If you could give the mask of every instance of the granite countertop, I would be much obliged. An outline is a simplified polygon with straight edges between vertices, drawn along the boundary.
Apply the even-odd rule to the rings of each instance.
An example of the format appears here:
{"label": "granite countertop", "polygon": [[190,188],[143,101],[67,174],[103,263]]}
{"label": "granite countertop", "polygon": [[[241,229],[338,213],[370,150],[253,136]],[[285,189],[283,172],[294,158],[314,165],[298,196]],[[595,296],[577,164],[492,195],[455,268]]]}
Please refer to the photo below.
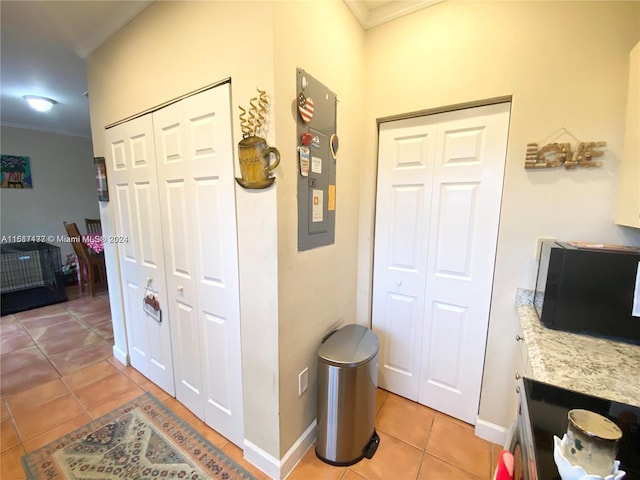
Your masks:
{"label": "granite countertop", "polygon": [[640,407],[640,346],[579,334],[559,331],[547,328],[542,325],[533,304],[533,291],[518,289],[516,304],[528,353],[533,378],[540,381],[580,392]]}

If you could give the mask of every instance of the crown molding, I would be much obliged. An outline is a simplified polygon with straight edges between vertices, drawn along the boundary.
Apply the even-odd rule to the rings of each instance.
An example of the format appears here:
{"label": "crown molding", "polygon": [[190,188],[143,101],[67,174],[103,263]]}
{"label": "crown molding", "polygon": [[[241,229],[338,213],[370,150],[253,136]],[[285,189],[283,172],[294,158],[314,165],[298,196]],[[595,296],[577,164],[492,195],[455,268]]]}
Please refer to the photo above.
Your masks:
{"label": "crown molding", "polygon": [[400,17],[444,1],[446,0],[425,0],[403,1],[393,1],[386,3],[374,8],[370,8],[371,2],[360,0],[343,0],[364,29],[367,30],[378,25],[382,24]]}

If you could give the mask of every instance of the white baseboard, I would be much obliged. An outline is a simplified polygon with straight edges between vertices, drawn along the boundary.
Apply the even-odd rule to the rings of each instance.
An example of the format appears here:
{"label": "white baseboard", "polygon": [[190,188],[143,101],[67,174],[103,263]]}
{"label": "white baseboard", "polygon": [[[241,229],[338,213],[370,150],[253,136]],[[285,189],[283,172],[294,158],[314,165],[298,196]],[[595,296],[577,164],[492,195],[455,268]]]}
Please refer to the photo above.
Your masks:
{"label": "white baseboard", "polygon": [[284,456],[281,460],[281,478],[286,478],[291,472],[313,444],[316,439],[317,422],[315,418],[313,421]]}
{"label": "white baseboard", "polygon": [[127,366],[129,365],[129,360],[127,352],[122,350],[116,345],[114,345],[112,351],[113,349],[113,356],[124,365]]}
{"label": "white baseboard", "polygon": [[273,479],[280,480],[280,461],[263,450],[251,442],[245,439],[244,444],[243,455],[246,460],[267,474]]}
{"label": "white baseboard", "polygon": [[316,434],[316,420],[314,420],[310,426],[303,433],[285,455],[279,460],[272,456],[249,441],[245,439],[244,444],[244,458],[252,464],[260,469],[273,479],[278,480],[282,480],[286,478],[312,445],[315,440]]}
{"label": "white baseboard", "polygon": [[479,419],[478,418],[475,427],[475,435],[483,439],[496,444],[500,445],[504,445],[506,441],[507,435],[507,430],[501,426]]}

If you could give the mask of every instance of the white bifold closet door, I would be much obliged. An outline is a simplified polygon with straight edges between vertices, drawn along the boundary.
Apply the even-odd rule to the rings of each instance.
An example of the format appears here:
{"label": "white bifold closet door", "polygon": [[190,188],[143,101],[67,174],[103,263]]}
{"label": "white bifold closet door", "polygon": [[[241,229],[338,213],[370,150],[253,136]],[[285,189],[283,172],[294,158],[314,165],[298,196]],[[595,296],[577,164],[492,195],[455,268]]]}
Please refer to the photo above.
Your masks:
{"label": "white bifold closet door", "polygon": [[[124,305],[129,358],[131,365],[171,395],[175,395],[170,322],[167,316],[165,268],[165,259],[163,247],[153,128],[151,115],[145,115],[107,130],[106,135],[108,150],[106,159],[110,166],[109,181],[117,234],[128,238],[128,242],[118,243],[121,283]],[[143,298],[150,293],[160,299],[163,315],[160,322],[143,310]]]}
{"label": "white bifold closet door", "polygon": [[153,117],[167,274],[166,279],[172,330],[176,398],[212,427],[238,445],[243,445],[238,262],[235,205],[235,188],[229,88],[227,84],[188,98],[155,112]]}
{"label": "white bifold closet door", "polygon": [[234,177],[229,85],[225,84],[181,100],[148,115],[152,119],[156,174],[156,210],[152,214],[153,222],[159,226],[157,240],[162,246],[164,299],[161,303],[166,313],[163,321],[169,329],[173,375],[172,379],[176,398],[206,423],[238,445],[242,445],[243,435],[238,266]]}
{"label": "white bifold closet door", "polygon": [[483,369],[501,201],[509,119],[510,103],[493,105],[384,123],[380,127],[374,259],[372,325],[381,340],[379,382],[381,387],[473,424],[477,417]]}

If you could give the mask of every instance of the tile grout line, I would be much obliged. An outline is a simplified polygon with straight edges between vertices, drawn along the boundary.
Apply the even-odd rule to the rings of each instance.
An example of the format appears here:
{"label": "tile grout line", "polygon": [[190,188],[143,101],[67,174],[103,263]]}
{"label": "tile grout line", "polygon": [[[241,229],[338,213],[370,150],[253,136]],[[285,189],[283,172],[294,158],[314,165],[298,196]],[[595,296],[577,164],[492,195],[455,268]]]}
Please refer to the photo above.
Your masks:
{"label": "tile grout line", "polygon": [[[422,451],[423,454],[419,468],[421,468],[425,455],[428,455],[460,470],[468,474],[477,479],[483,479],[483,476],[479,476],[472,472],[462,466],[442,458],[432,453],[427,451],[429,439],[433,430],[434,423],[438,418],[444,421],[452,423],[461,426],[473,427],[465,423],[465,425],[461,425],[459,420],[437,411],[423,405],[434,413],[427,436],[427,441],[424,448]],[[489,477],[485,477],[491,479],[493,464],[493,442],[487,442],[489,462]],[[421,450],[421,449],[394,435],[376,427],[376,430],[378,430],[408,446]],[[376,419],[381,412],[383,407],[386,403],[390,395],[387,394],[376,415]],[[416,404],[418,403],[408,399],[404,399],[410,402]],[[417,476],[420,471],[419,469]]]}
{"label": "tile grout line", "polygon": [[[17,321],[19,322],[25,332],[29,337],[33,343],[36,348],[40,351],[51,367],[55,370],[57,374],[61,377],[61,374],[49,357],[37,341],[32,335],[30,331],[24,326],[21,319],[16,316]],[[40,318],[46,318],[45,316]]]}
{"label": "tile grout line", "polygon": [[472,477],[474,478],[481,479],[483,478],[457,464],[451,462],[445,459],[441,458],[434,454],[425,451],[425,456],[428,455],[442,462],[466,473]]}
{"label": "tile grout line", "polygon": [[22,447],[24,451],[23,439],[21,434],[18,428],[12,411],[6,399],[2,399],[5,403],[7,410],[9,413],[9,419],[18,439],[20,445],[22,446]]}
{"label": "tile grout line", "polygon": [[430,437],[433,429],[433,425],[435,421],[435,414],[431,419],[427,434],[426,439],[422,453],[423,453],[421,459],[416,476],[416,480],[419,476],[427,454],[427,450]]}
{"label": "tile grout line", "polygon": [[422,454],[418,467],[415,478],[418,479],[419,476],[425,459],[426,453],[426,451],[423,451]]}
{"label": "tile grout line", "polygon": [[[90,419],[94,419],[87,408],[80,400],[70,386],[66,382],[63,377],[62,372],[57,368],[53,362],[30,332],[25,326],[20,318],[16,316],[16,320],[31,340],[58,375],[58,378],[70,395],[83,411]],[[8,410],[10,414],[11,420],[22,447],[25,452],[27,451],[24,442],[25,442],[20,431],[17,427],[13,413],[9,407],[9,403],[5,401]],[[84,327],[97,335],[103,340],[105,339],[95,332],[86,324],[72,312],[63,307],[62,306],[62,311],[70,316]],[[62,425],[62,424],[52,426],[48,429],[35,435],[31,438],[34,438]],[[41,317],[36,317],[33,319],[42,318],[46,318],[46,316]],[[83,368],[90,366],[90,364],[82,367]],[[119,371],[119,373],[123,374],[125,373]],[[90,316],[91,314],[85,315]]]}
{"label": "tile grout line", "polygon": [[[88,329],[103,340],[109,342],[113,339],[107,339],[98,331],[94,330],[93,326],[86,323],[83,319],[92,315],[91,313],[86,314],[81,317],[77,316],[77,314],[63,307],[62,307],[64,311],[70,315]],[[108,322],[112,322],[112,317],[111,317],[103,322],[100,322],[100,324]],[[93,301],[99,301],[98,299]]]}
{"label": "tile grout line", "polygon": [[[72,388],[68,385],[62,376],[61,375],[60,380],[68,390],[70,394],[82,409],[87,416],[91,419],[93,419],[93,418],[86,407],[85,406],[76,395]],[[96,380],[98,381],[102,380],[101,378],[100,380]]]}

